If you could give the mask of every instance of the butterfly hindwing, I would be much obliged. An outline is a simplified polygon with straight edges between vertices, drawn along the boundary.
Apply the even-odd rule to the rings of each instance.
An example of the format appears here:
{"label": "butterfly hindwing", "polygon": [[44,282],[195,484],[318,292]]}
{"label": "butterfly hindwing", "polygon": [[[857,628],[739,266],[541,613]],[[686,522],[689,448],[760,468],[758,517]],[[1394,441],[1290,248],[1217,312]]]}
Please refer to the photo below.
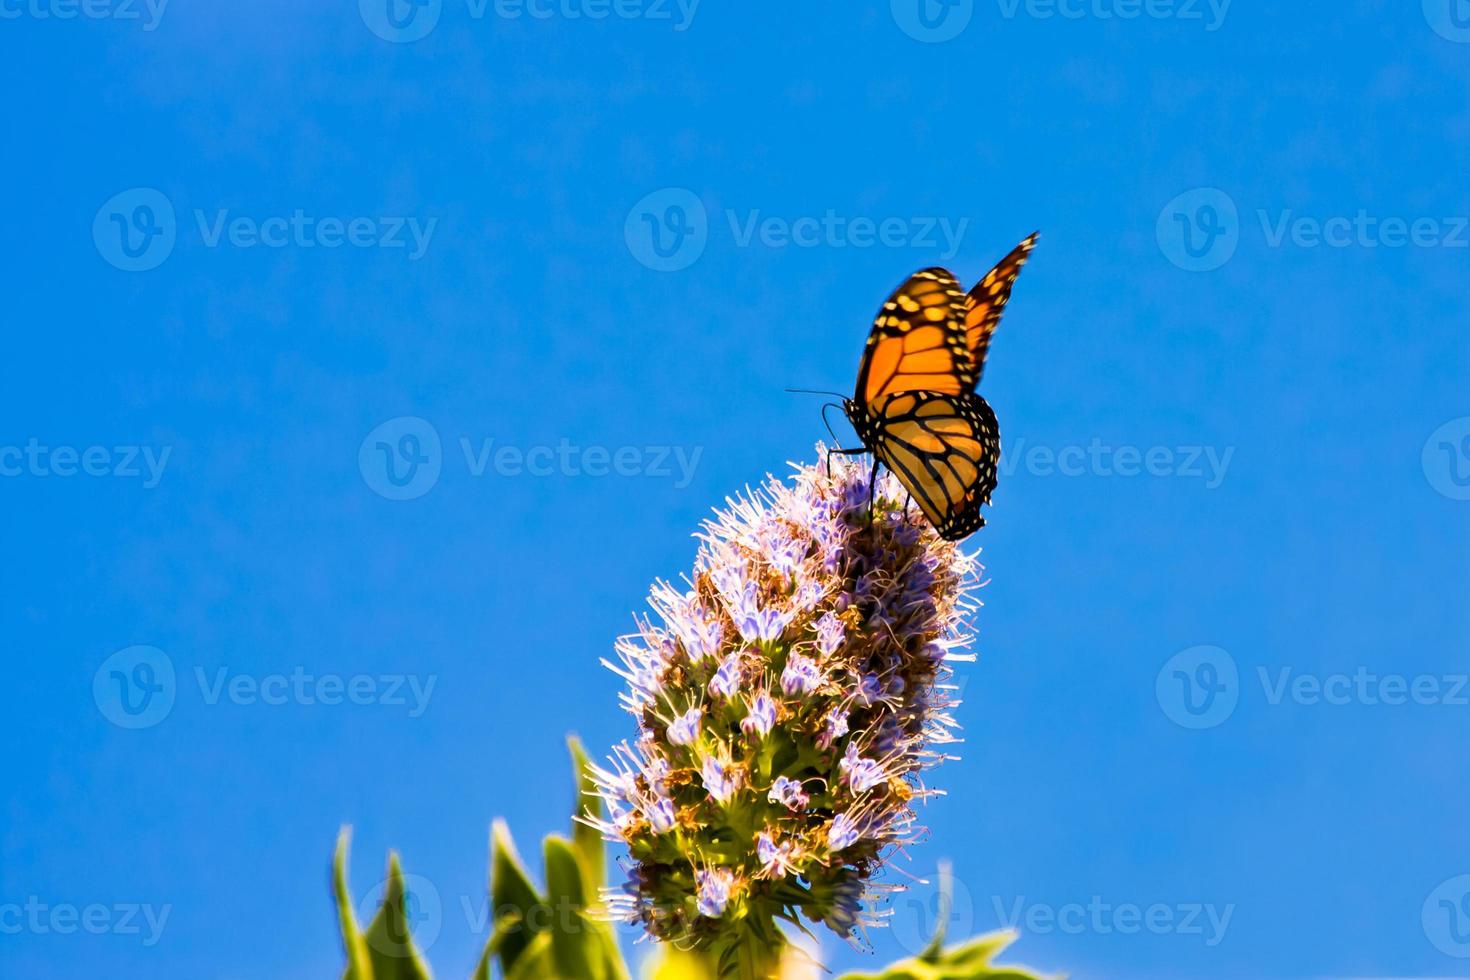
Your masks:
{"label": "butterfly hindwing", "polygon": [[954,276],[942,268],[932,268],[913,273],[885,302],[876,317],[860,365],[856,397],[861,404],[874,405],[880,398],[908,391],[927,390],[958,394],[974,383],[963,323],[964,294]]}
{"label": "butterfly hindwing", "polygon": [[890,468],[915,500],[941,536],[951,541],[961,539],[985,524],[979,509],[988,502],[996,484],[999,438],[997,421],[988,404],[978,395],[967,391],[953,395],[921,390],[886,396],[869,408],[864,440],[880,462]]}
{"label": "butterfly hindwing", "polygon": [[1038,238],[1038,233],[1033,233],[1024,240],[982,278],[964,298],[962,304],[967,349],[969,353],[973,377],[972,386],[977,384],[983,371],[991,337],[1009,300],[1014,283]]}

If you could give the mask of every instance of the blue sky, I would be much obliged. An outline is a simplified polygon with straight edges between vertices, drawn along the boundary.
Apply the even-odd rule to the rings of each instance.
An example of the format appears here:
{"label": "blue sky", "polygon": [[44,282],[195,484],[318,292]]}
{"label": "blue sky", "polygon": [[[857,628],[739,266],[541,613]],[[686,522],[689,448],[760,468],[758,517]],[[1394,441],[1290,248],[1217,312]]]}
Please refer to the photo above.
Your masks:
{"label": "blue sky", "polygon": [[[599,665],[654,580],[687,567],[698,521],[729,493],[814,452],[819,403],[783,387],[849,388],[872,312],[905,274],[941,262],[971,281],[1030,230],[1044,233],[993,348],[983,387],[1003,429],[1002,478],[978,546],[988,570],[976,663],[966,669],[965,759],[947,768],[913,872],[954,860],[961,932],[1017,923],[1025,962],[1096,978],[1449,976],[1470,973],[1470,847],[1465,837],[1470,499],[1470,265],[1470,7],[1463,0],[1302,4],[1012,0],[744,6],[631,0],[382,4],[2,0],[0,67],[7,91],[4,382],[0,388],[1,684],[0,975],[320,979],[340,966],[325,872],[338,825],[355,826],[354,883],[365,894],[394,846],[441,907],[423,936],[441,977],[468,973],[478,949],[488,823],[505,815],[527,849],[567,820],[563,733],[576,729],[596,752],[631,730]],[[905,899],[873,957],[831,947],[835,967],[885,962],[915,944],[922,914]]]}

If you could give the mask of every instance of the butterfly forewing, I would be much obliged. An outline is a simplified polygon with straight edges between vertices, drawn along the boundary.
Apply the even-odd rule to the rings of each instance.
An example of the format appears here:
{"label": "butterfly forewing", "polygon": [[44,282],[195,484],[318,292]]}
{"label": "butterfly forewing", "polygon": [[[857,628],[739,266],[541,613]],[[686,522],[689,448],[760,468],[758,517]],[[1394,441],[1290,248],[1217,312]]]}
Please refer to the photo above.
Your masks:
{"label": "butterfly forewing", "polygon": [[955,278],[943,268],[930,268],[914,273],[886,301],[876,317],[860,365],[856,395],[858,402],[871,407],[882,397],[909,391],[925,390],[956,394],[973,386],[973,377],[963,322],[964,294]]}
{"label": "butterfly forewing", "polygon": [[1010,297],[1013,285],[1037,240],[1039,234],[1033,233],[1024,240],[982,278],[962,301],[966,346],[969,353],[973,378],[972,385],[977,384],[983,371],[990,341]]}

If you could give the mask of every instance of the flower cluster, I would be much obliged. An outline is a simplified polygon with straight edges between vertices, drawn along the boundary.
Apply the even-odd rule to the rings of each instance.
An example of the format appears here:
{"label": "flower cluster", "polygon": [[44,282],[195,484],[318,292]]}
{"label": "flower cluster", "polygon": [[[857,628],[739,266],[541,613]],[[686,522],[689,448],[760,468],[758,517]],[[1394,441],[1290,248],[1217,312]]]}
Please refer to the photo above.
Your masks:
{"label": "flower cluster", "polygon": [[654,938],[707,948],[739,932],[802,914],[848,937],[859,924],[874,924],[873,879],[890,853],[917,835],[913,803],[937,792],[923,785],[923,771],[945,758],[942,746],[955,740],[950,666],[968,643],[966,591],[978,569],[974,559],[936,535],[916,508],[907,508],[901,487],[886,474],[870,492],[868,467],[833,455],[817,466],[798,467],[792,484],[772,478],[756,492],[732,501],[704,527],[693,577],[685,589],[658,582],[649,599],[655,616],[638,620],[638,633],[618,640],[615,670],[627,680],[623,704],[638,719],[638,740],[618,746],[607,767],[595,772],[610,817],[595,821],[609,839],[627,845],[631,863],[627,885],[608,894],[612,913],[643,924]]}

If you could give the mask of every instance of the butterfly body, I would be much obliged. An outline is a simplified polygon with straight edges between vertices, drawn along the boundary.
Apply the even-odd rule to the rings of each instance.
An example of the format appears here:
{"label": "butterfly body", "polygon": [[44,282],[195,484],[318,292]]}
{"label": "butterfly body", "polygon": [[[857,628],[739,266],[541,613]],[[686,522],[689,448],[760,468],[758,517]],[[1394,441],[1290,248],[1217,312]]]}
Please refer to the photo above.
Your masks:
{"label": "butterfly body", "polygon": [[989,503],[996,481],[1000,448],[998,422],[989,404],[976,391],[991,337],[1018,274],[1037,238],[1033,233],[966,294],[949,271],[934,267],[914,273],[889,297],[877,315],[861,359],[855,395],[842,405],[863,446],[875,456],[875,466],[886,465],[915,499],[940,536],[957,541],[985,525],[979,509]]}

